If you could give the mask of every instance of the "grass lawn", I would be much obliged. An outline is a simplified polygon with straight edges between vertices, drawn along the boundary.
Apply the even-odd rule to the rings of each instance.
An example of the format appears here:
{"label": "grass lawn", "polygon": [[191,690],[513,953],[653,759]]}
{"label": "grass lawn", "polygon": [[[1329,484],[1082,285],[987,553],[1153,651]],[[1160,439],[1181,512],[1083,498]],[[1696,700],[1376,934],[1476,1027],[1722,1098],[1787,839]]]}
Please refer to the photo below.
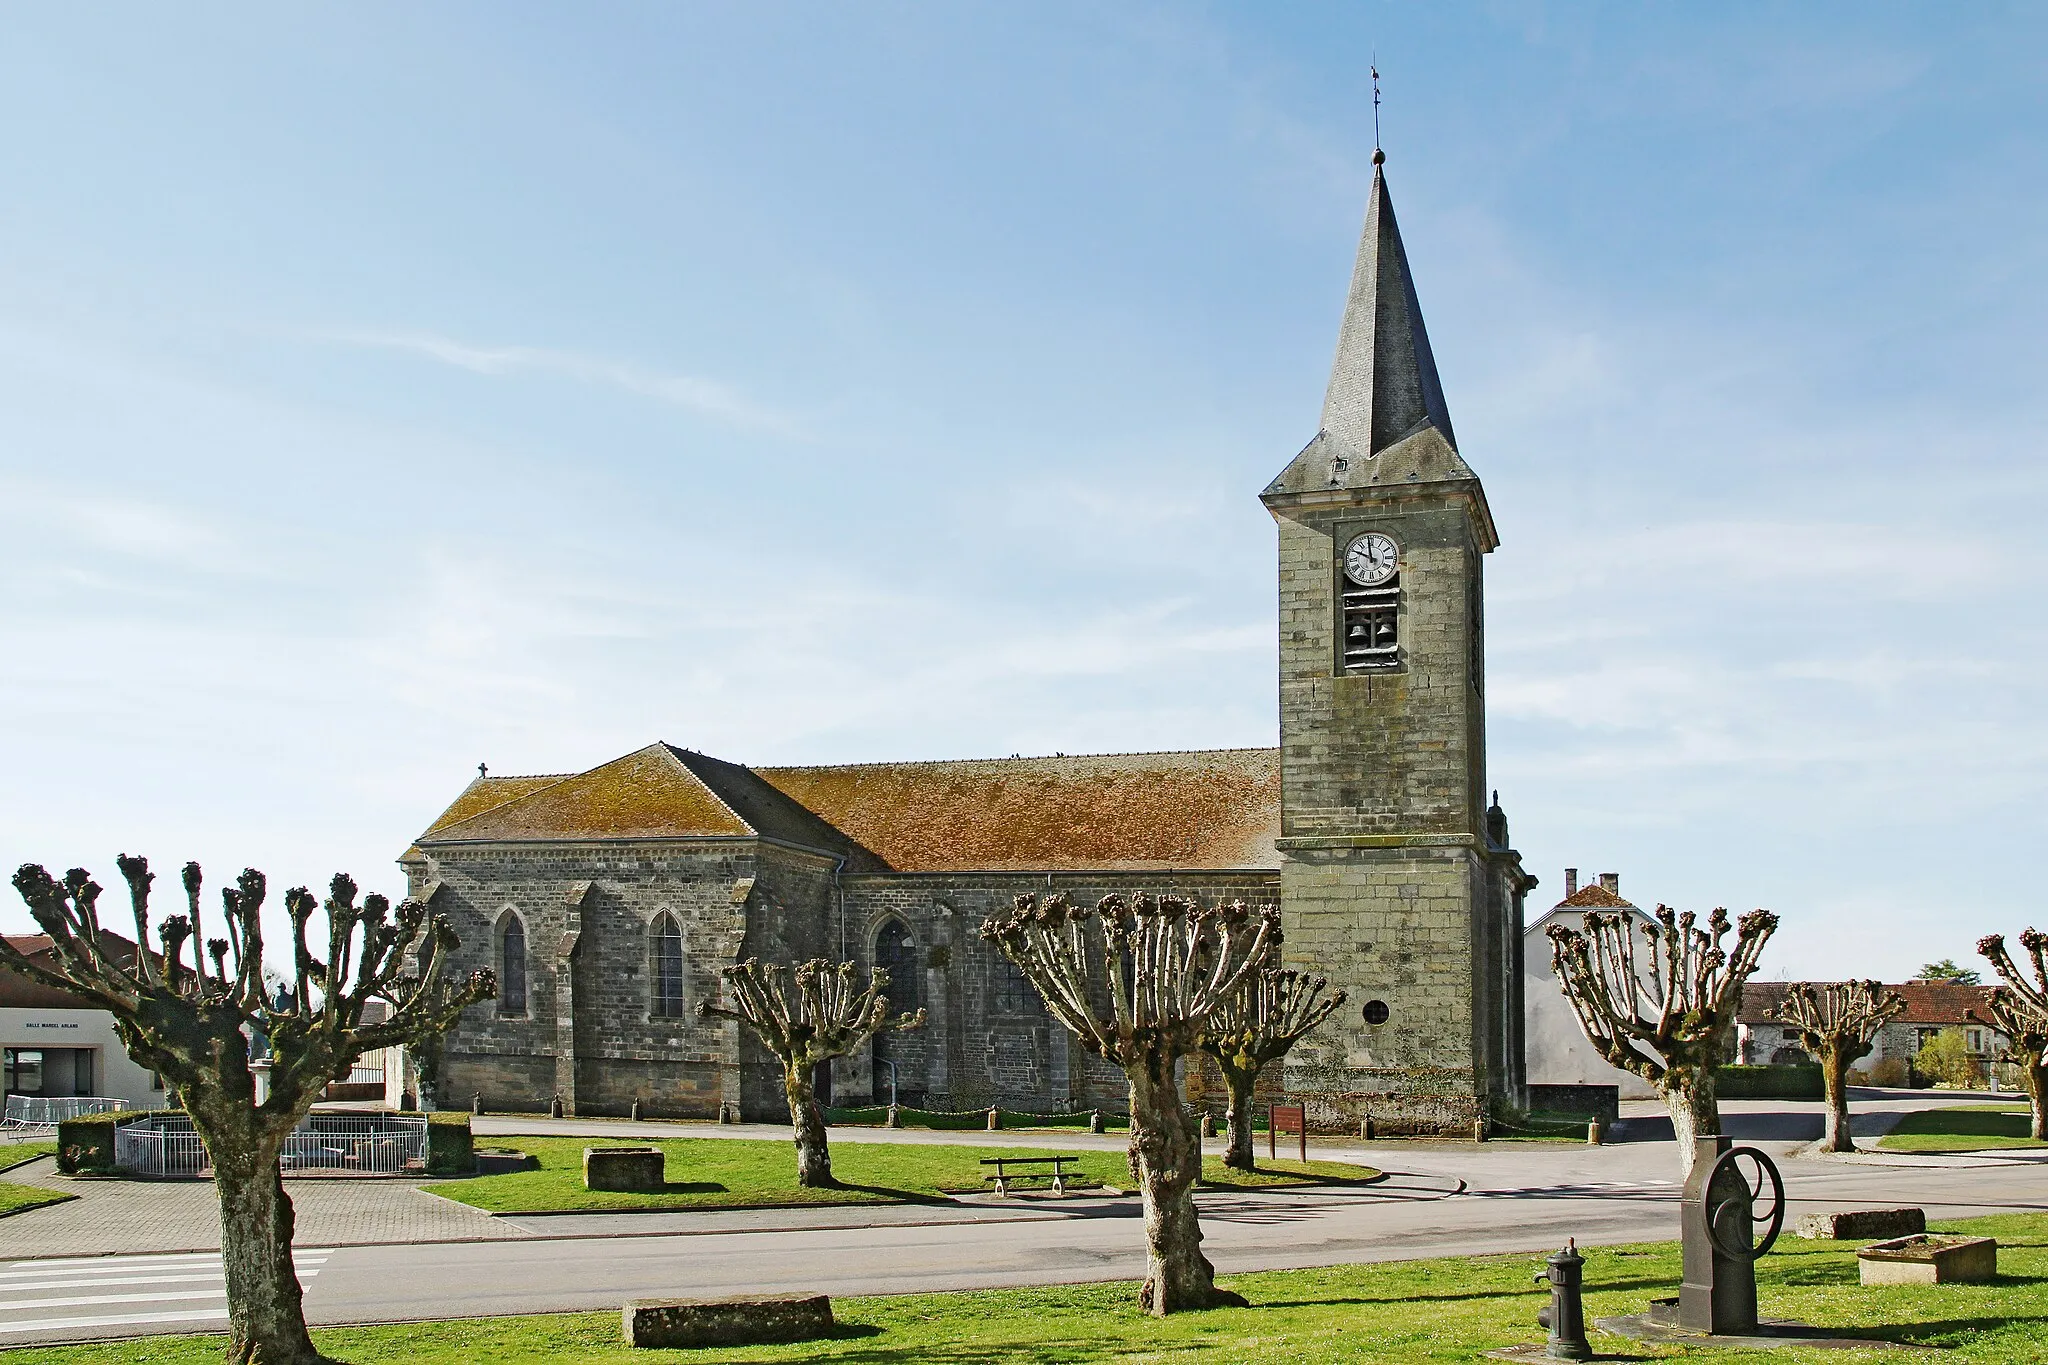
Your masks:
{"label": "grass lawn", "polygon": [[[30,1209],[74,1199],[77,1195],[36,1186],[7,1183],[0,1183],[0,1217]],[[4,1234],[0,1234],[0,1244],[4,1244]]]}
{"label": "grass lawn", "polygon": [[[629,1365],[668,1360],[724,1365],[734,1362],[837,1361],[868,1365],[985,1362],[1032,1365],[1106,1361],[1325,1362],[1469,1362],[1482,1350],[1541,1339],[1533,1318],[1548,1292],[1530,1281],[1539,1258],[1518,1255],[1340,1267],[1231,1277],[1226,1282],[1253,1300],[1253,1308],[1182,1314],[1158,1322],[1139,1315],[1130,1283],[1089,1284],[1025,1290],[838,1300],[836,1339],[783,1346],[682,1351],[632,1350],[621,1345],[617,1311],[315,1331],[315,1343],[333,1358],[362,1365],[389,1362],[441,1365],[486,1360],[502,1365]],[[1866,1335],[1951,1349],[1959,1363],[2048,1360],[2048,1215],[2023,1215],[1942,1225],[1998,1236],[2003,1276],[1994,1284],[1863,1289],[1847,1244],[1784,1242],[1757,1267],[1763,1311]],[[1588,1318],[1641,1311],[1651,1297],[1676,1293],[1680,1262],[1675,1244],[1588,1250]],[[221,1338],[158,1338],[91,1346],[27,1349],[0,1357],[10,1365],[210,1365],[221,1357]],[[1757,1353],[1643,1346],[1595,1333],[1596,1349],[1639,1357],[1707,1358],[1730,1365],[1849,1365],[1893,1359],[1886,1354],[1791,1348]]]}
{"label": "grass lawn", "polygon": [[30,1143],[13,1143],[0,1145],[0,1171],[5,1171],[40,1157],[55,1155],[56,1147],[55,1142],[34,1142]]}
{"label": "grass lawn", "polygon": [[[574,1138],[517,1137],[493,1139],[486,1150],[512,1148],[536,1158],[537,1169],[429,1183],[426,1190],[492,1212],[744,1207],[776,1204],[809,1205],[936,1201],[954,1193],[987,1191],[981,1159],[996,1156],[1044,1156],[1048,1151],[990,1146],[857,1143],[833,1145],[833,1171],[843,1185],[833,1189],[806,1189],[795,1184],[795,1154],[791,1142],[735,1139],[676,1139],[653,1143],[666,1151],[668,1188],[657,1194],[585,1191],[582,1184],[582,1158],[585,1147],[631,1145]],[[1256,1173],[1231,1172],[1212,1157],[1205,1164],[1205,1183],[1220,1188],[1355,1184],[1378,1175],[1360,1166],[1325,1162],[1268,1161]],[[1130,1175],[1121,1151],[1081,1151],[1072,1169],[1100,1186],[1127,1187]]]}
{"label": "grass lawn", "polygon": [[[0,1216],[75,1198],[72,1194],[34,1186],[0,1182]],[[43,1156],[55,1154],[54,1142],[0,1144],[0,1171],[8,1170]]]}
{"label": "grass lawn", "polygon": [[2010,1148],[2048,1149],[2048,1144],[2028,1138],[2028,1109],[1996,1105],[1974,1105],[1912,1111],[1903,1115],[1893,1130],[1878,1141],[1879,1149],[1912,1152],[1955,1152]]}

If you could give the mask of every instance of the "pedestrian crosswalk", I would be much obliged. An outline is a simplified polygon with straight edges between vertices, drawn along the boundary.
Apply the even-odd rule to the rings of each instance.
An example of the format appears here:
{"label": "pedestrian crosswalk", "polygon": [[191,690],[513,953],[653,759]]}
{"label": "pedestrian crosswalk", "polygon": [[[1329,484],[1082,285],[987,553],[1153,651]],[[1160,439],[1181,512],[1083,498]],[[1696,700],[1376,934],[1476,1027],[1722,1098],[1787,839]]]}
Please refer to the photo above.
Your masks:
{"label": "pedestrian crosswalk", "polygon": [[[0,1263],[0,1341],[46,1333],[76,1334],[153,1325],[171,1327],[224,1322],[227,1317],[224,1276],[218,1252],[53,1259]],[[312,1281],[332,1253],[330,1249],[294,1249],[294,1259],[301,1284]]]}

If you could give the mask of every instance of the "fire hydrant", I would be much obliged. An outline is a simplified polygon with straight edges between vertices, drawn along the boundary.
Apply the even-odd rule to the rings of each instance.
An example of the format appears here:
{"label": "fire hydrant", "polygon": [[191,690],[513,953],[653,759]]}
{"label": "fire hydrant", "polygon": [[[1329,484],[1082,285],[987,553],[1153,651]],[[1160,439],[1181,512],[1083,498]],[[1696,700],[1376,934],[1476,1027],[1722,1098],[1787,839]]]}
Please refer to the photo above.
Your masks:
{"label": "fire hydrant", "polygon": [[1551,1289],[1551,1304],[1538,1312],[1538,1324],[1549,1331],[1545,1354],[1550,1358],[1566,1360],[1590,1360],[1594,1354],[1586,1337],[1582,1293],[1584,1259],[1575,1250],[1575,1239],[1570,1239],[1566,1248],[1549,1256],[1546,1261],[1547,1270],[1535,1274],[1535,1283],[1549,1282]]}

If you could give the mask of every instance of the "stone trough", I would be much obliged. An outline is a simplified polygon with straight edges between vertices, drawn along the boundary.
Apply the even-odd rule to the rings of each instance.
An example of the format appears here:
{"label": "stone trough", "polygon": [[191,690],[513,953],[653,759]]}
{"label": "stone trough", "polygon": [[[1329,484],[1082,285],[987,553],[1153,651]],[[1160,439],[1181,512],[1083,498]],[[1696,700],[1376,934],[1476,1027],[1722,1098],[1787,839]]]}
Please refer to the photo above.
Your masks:
{"label": "stone trough", "polygon": [[665,1189],[665,1158],[662,1149],[652,1146],[586,1148],[584,1154],[584,1182],[589,1191],[660,1193]]}
{"label": "stone trough", "polygon": [[817,1339],[830,1335],[835,1325],[828,1295],[748,1296],[631,1301],[623,1309],[623,1327],[626,1344],[638,1348],[682,1348],[783,1343]]}
{"label": "stone trough", "polygon": [[1903,1237],[1873,1244],[1857,1252],[1862,1285],[1921,1285],[1989,1282],[1997,1277],[1997,1244],[1995,1239],[1937,1235]]}
{"label": "stone trough", "polygon": [[1795,1228],[1796,1234],[1803,1239],[1834,1240],[1861,1240],[1873,1238],[1901,1238],[1925,1233],[1926,1227],[1924,1211],[1918,1207],[1816,1214],[1802,1219]]}

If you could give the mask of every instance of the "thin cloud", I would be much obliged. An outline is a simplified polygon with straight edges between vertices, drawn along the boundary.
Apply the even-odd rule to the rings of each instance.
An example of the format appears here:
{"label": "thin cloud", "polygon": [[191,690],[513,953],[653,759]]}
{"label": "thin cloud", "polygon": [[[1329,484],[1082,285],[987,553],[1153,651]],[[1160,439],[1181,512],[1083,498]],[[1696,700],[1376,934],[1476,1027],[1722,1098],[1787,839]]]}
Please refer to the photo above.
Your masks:
{"label": "thin cloud", "polygon": [[477,374],[494,377],[520,373],[549,374],[619,390],[748,429],[794,434],[797,424],[789,416],[749,400],[728,384],[698,376],[655,372],[627,362],[565,350],[523,346],[476,346],[432,333],[357,331],[320,332],[320,340],[416,355]]}

